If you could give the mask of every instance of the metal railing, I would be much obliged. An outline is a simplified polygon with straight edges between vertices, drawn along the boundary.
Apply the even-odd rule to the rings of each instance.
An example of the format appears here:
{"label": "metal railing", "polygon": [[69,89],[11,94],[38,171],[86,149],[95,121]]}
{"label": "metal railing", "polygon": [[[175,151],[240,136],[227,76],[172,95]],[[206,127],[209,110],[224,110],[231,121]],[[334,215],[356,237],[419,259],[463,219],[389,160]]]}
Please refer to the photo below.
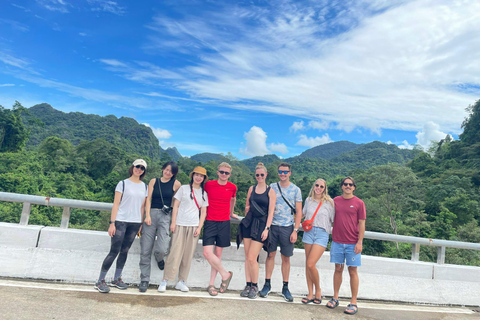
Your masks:
{"label": "metal railing", "polygon": [[[21,194],[0,192],[0,201],[18,202],[23,203],[23,207],[19,225],[28,225],[31,207],[32,204],[50,206],[63,207],[63,213],[60,228],[68,228],[70,216],[70,209],[74,208],[103,211],[111,211],[113,204],[109,203],[46,197]],[[419,254],[421,245],[437,247],[437,264],[445,264],[445,254],[446,248],[453,248],[473,250],[480,250],[480,243],[473,243],[447,240],[431,239],[409,236],[382,233],[376,232],[366,231],[364,238],[368,239],[395,242],[408,243],[412,244],[412,252],[411,261],[419,261]],[[239,224],[241,220],[232,219],[231,222],[235,224]]]}

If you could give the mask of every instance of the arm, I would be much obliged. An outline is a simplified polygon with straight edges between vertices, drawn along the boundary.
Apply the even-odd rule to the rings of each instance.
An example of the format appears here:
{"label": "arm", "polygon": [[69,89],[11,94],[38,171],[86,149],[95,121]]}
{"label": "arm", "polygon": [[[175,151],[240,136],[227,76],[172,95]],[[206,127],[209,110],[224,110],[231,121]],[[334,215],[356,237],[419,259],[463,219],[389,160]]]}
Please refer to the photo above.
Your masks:
{"label": "arm", "polygon": [[250,209],[250,201],[249,201],[253,188],[253,186],[251,186],[248,191],[247,194],[245,209],[245,216],[246,216]]}
{"label": "arm", "polygon": [[180,203],[180,201],[175,201],[172,213],[172,218],[171,223],[170,230],[173,234],[175,232],[176,222],[176,218],[177,216]]}
{"label": "arm", "polygon": [[173,189],[174,193],[172,197],[171,205],[172,209],[174,205],[176,201],[177,201],[175,197],[174,197],[176,193],[180,187],[181,185],[180,181],[176,180],[174,184]]}
{"label": "arm", "polygon": [[[148,197],[149,196],[145,197],[141,207],[141,221],[144,221],[144,217],[146,202],[148,198]],[[141,224],[139,230],[137,234],[140,238],[141,235],[141,231],[142,231],[143,224]]]}
{"label": "arm", "polygon": [[273,220],[273,217],[275,208],[276,200],[276,196],[275,192],[271,187],[268,194],[269,198],[268,216],[267,218],[266,227],[261,236],[262,241],[265,241],[268,237],[269,230],[266,228],[270,228]]}
{"label": "arm", "polygon": [[[151,225],[151,217],[150,213],[151,209],[151,204],[154,186],[156,181],[156,179],[151,179],[148,186],[148,194],[147,199],[145,205],[145,219],[144,221],[147,225]],[[143,222],[143,218],[142,216],[142,220]]]}
{"label": "arm", "polygon": [[302,212],[302,203],[301,201],[297,201],[295,204],[296,213],[295,218],[294,230],[291,235],[290,238],[291,243],[295,243],[297,239],[297,232],[301,222],[302,216],[303,215],[299,213]]}
{"label": "arm", "polygon": [[231,217],[238,220],[239,219],[238,215],[234,213],[234,211],[236,200],[236,196],[234,197],[232,197],[230,201],[230,212],[231,210],[230,217]]}
{"label": "arm", "polygon": [[[110,221],[114,221],[113,222],[117,219],[116,218],[122,195],[122,193],[117,191],[115,193],[113,206],[112,208]],[[113,237],[113,234],[114,236],[116,231],[115,224],[115,223],[110,223],[108,231],[109,236]]]}
{"label": "arm", "polygon": [[201,209],[201,213],[199,223],[199,225],[194,233],[194,237],[195,237],[199,236],[204,223],[206,217],[207,207],[203,206]]}
{"label": "arm", "polygon": [[354,252],[357,254],[362,252],[363,248],[363,241],[365,230],[365,220],[359,220],[359,238],[357,244],[355,245]]}

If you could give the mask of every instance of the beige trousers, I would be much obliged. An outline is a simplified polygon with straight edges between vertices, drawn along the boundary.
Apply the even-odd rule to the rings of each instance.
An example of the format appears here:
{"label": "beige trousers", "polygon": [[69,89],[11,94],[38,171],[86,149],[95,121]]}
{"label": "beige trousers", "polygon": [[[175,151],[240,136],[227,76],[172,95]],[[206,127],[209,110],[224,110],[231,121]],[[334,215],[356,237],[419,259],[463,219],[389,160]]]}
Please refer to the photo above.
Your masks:
{"label": "beige trousers", "polygon": [[165,262],[164,279],[169,280],[174,280],[178,271],[178,281],[182,280],[186,282],[190,270],[191,264],[197,244],[199,237],[194,237],[194,233],[197,228],[196,226],[177,226],[175,231],[172,235],[170,246],[170,251]]}

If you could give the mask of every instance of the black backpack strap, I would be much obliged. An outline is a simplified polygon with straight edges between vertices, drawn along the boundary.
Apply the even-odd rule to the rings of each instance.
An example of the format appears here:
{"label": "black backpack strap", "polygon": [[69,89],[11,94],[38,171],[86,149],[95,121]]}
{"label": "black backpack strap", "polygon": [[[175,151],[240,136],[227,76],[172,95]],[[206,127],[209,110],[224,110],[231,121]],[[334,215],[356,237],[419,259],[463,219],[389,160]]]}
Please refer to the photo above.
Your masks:
{"label": "black backpack strap", "polygon": [[281,188],[278,182],[277,181],[277,186],[282,197],[287,204],[291,209],[292,216],[293,215],[296,213],[296,210],[284,196],[282,192]]}

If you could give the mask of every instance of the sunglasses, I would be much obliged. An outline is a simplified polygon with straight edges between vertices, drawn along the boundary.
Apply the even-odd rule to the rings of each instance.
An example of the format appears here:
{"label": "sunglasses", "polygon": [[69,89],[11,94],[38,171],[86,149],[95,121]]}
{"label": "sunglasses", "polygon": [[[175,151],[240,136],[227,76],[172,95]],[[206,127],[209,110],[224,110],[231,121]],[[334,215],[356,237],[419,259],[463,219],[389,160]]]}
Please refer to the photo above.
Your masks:
{"label": "sunglasses", "polygon": [[319,188],[323,189],[326,187],[323,185],[315,184],[315,187],[319,187]]}
{"label": "sunglasses", "polygon": [[344,182],[343,185],[344,186],[348,186],[352,187],[355,185],[352,183],[348,183]]}
{"label": "sunglasses", "polygon": [[145,171],[145,167],[140,165],[137,165],[134,167],[143,171]]}
{"label": "sunglasses", "polygon": [[217,171],[221,174],[223,174],[228,176],[229,174],[230,176],[230,172],[222,171]]}
{"label": "sunglasses", "polygon": [[282,171],[283,170],[278,170],[278,174],[287,174],[291,171],[286,170]]}
{"label": "sunglasses", "polygon": [[266,175],[263,173],[260,174],[256,174],[256,177],[261,177],[259,176],[263,177]]}

